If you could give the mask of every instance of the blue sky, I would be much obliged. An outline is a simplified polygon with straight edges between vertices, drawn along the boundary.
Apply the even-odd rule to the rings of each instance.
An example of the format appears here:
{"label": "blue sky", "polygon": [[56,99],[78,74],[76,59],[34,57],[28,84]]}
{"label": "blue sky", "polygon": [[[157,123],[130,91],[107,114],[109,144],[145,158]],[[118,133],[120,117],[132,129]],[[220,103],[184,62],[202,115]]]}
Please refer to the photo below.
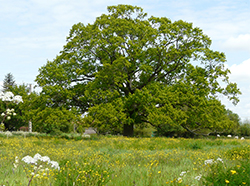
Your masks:
{"label": "blue sky", "polygon": [[227,66],[231,71],[230,80],[237,83],[242,92],[239,105],[235,106],[221,97],[222,102],[230,109],[239,115],[243,120],[250,119],[250,17],[250,0],[194,0],[131,0],[94,0],[90,1],[84,0],[7,0],[0,0],[0,54],[1,58],[0,63],[0,85],[5,76],[9,72],[13,74],[17,83],[31,83],[35,85],[34,81],[38,73],[38,69],[42,66],[46,64],[47,60],[53,60],[66,43],[66,38],[72,25],[81,22],[86,24],[94,22],[95,18],[107,12],[107,6],[121,4],[129,4],[142,7],[149,16],[166,17],[173,21],[181,19],[188,22],[192,22],[195,27],[199,27],[213,40],[211,48],[225,53],[227,57]]}

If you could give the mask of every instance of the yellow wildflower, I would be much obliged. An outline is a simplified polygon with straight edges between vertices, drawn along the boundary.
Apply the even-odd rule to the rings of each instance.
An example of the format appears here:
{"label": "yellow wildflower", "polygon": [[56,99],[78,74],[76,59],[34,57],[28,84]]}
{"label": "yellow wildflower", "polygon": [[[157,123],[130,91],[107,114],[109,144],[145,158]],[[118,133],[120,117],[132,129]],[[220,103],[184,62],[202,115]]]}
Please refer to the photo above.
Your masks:
{"label": "yellow wildflower", "polygon": [[238,173],[234,170],[229,171],[233,174],[234,174]]}

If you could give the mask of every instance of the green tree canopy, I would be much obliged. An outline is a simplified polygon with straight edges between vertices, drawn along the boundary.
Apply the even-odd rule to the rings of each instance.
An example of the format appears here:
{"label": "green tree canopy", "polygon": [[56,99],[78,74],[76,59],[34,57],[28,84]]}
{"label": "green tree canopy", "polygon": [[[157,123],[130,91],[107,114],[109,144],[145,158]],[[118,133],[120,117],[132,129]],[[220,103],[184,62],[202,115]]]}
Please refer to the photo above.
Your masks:
{"label": "green tree canopy", "polygon": [[[148,17],[141,7],[128,5],[108,6],[108,13],[96,18],[95,23],[85,25],[81,23],[75,24],[70,31],[66,44],[60,54],[52,61],[48,61],[46,65],[40,68],[36,81],[42,88],[43,93],[49,96],[51,107],[63,106],[68,109],[77,108],[83,113],[87,113],[87,120],[93,127],[97,126],[109,129],[113,127],[117,130],[122,127],[124,136],[132,136],[134,127],[148,123],[161,131],[171,128],[179,128],[194,132],[201,130],[218,130],[231,125],[225,122],[225,109],[218,100],[216,95],[221,94],[225,95],[235,104],[239,101],[237,96],[240,92],[235,83],[230,83],[228,78],[229,70],[223,65],[226,61],[225,54],[210,49],[211,41],[209,37],[203,33],[201,29],[181,20],[173,22],[165,17]],[[193,65],[194,61],[200,62],[198,66]]]}

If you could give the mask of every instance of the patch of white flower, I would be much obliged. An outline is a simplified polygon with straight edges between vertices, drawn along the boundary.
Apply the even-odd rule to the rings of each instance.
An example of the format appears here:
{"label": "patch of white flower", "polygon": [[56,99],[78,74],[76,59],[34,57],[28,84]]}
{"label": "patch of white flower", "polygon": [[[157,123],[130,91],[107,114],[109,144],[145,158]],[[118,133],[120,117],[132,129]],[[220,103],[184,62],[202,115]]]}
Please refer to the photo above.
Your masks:
{"label": "patch of white flower", "polygon": [[13,102],[17,103],[17,104],[21,102],[23,102],[22,97],[23,96],[17,95],[13,97]]}
{"label": "patch of white flower", "polygon": [[50,161],[49,164],[51,164],[51,167],[56,169],[60,170],[60,168],[58,162],[54,161]]}
{"label": "patch of white flower", "polygon": [[184,176],[187,172],[186,171],[182,171],[180,175],[180,176]]}
{"label": "patch of white flower", "polygon": [[227,135],[228,139],[229,138],[233,137],[231,135]]}
{"label": "patch of white flower", "polygon": [[182,178],[180,176],[177,180],[177,182],[181,183],[182,182]]}
{"label": "patch of white flower", "polygon": [[3,101],[10,101],[14,102],[18,104],[18,103],[23,102],[22,98],[23,97],[19,95],[13,96],[15,95],[11,92],[8,91],[4,93],[2,92],[0,92],[0,99]]}
{"label": "patch of white flower", "polygon": [[22,157],[22,161],[23,161],[28,164],[35,164],[36,165],[37,164],[37,160],[36,160],[30,156],[29,155],[25,156],[23,159]]}
{"label": "patch of white flower", "polygon": [[44,156],[40,158],[41,161],[46,162],[50,162],[51,164],[50,158],[48,156]]}
{"label": "patch of white flower", "polygon": [[15,158],[15,162],[13,163],[14,169],[18,169],[17,168],[19,164],[19,159],[17,155]]}
{"label": "patch of white flower", "polygon": [[44,162],[48,162],[46,163],[51,164],[51,167],[56,169],[60,170],[60,167],[58,163],[59,162],[53,161],[52,162],[48,156],[42,156],[38,153],[33,157],[32,157],[28,155],[22,158],[22,162],[23,161],[28,164],[33,164],[37,165],[38,160],[39,161]]}
{"label": "patch of white flower", "polygon": [[223,163],[223,159],[219,158],[216,158],[218,159],[214,161],[214,159],[209,159],[204,161],[204,162],[205,165],[209,165],[210,163],[210,165],[216,162],[220,162]]}
{"label": "patch of white flower", "polygon": [[219,158],[217,158],[217,162],[219,162],[223,163],[223,159]]}
{"label": "patch of white flower", "polygon": [[2,117],[6,117],[7,120],[10,120],[11,119],[11,115],[15,116],[16,114],[14,111],[14,109],[9,109],[9,107],[6,111],[1,114]]}
{"label": "patch of white flower", "polygon": [[194,178],[195,179],[199,181],[201,179],[202,175],[199,175]]}
{"label": "patch of white flower", "polygon": [[2,133],[8,137],[14,135],[9,131],[4,132]]}
{"label": "patch of white flower", "polygon": [[206,165],[215,163],[214,162],[214,160],[212,159],[207,159],[209,160],[205,160],[204,163]]}

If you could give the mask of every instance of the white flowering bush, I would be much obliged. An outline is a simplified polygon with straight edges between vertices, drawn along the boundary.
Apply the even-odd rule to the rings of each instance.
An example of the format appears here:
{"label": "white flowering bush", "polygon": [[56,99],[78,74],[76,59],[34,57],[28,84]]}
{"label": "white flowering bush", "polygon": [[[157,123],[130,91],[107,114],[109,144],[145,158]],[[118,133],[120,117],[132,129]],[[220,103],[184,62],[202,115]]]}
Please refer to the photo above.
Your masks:
{"label": "white flowering bush", "polygon": [[9,92],[2,93],[4,92],[0,92],[0,98],[2,101],[13,102],[17,104],[21,102],[23,102],[22,97],[23,96],[17,95],[15,97],[13,93],[8,91]]}
{"label": "white flowering bush", "polygon": [[20,104],[18,103],[23,102],[22,97],[23,96],[17,95],[15,96],[13,93],[8,91],[9,92],[0,92],[0,101],[1,99],[4,103],[5,101],[7,106],[6,111],[5,111],[1,113],[1,117],[3,118],[0,125],[0,131],[4,131],[5,128],[4,123],[5,120],[10,120],[12,116],[14,116],[17,114],[13,111],[15,111],[13,108],[11,109],[8,108],[8,103],[11,102],[15,103],[16,104]]}

